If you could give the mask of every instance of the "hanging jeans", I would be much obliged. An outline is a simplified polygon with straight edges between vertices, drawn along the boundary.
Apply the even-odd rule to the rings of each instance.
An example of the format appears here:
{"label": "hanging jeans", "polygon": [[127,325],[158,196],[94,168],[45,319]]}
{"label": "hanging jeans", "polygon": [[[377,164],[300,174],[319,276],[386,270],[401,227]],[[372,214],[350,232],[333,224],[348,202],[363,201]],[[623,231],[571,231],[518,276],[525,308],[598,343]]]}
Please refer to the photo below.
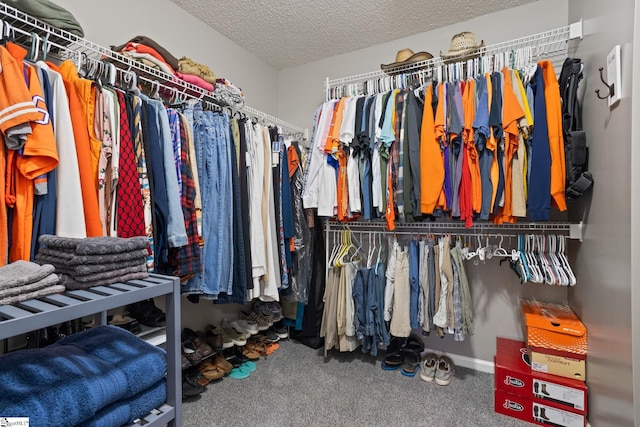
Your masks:
{"label": "hanging jeans", "polygon": [[185,287],[184,293],[199,294],[206,298],[215,299],[221,291],[232,295],[233,269],[233,240],[232,236],[233,226],[233,192],[231,178],[231,164],[229,126],[228,116],[202,110],[201,104],[196,104],[193,109],[194,131],[194,139],[201,190],[203,217],[202,225],[203,229],[204,246],[202,251],[203,271],[190,280]]}
{"label": "hanging jeans", "polygon": [[414,240],[409,242],[409,271],[410,293],[410,324],[412,329],[418,329],[420,325],[418,317],[420,293],[419,270],[419,253],[418,242]]}

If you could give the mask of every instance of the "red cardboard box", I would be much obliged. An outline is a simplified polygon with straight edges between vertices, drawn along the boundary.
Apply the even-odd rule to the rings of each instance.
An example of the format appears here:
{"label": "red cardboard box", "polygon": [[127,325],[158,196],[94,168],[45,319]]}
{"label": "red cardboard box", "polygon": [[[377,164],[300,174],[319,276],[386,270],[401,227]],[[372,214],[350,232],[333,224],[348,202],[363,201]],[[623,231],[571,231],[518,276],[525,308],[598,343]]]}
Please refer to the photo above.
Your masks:
{"label": "red cardboard box", "polygon": [[585,383],[581,381],[543,373],[532,371],[528,352],[524,342],[501,338],[497,338],[497,351],[495,359],[495,389],[528,399],[538,403],[545,404],[581,414],[587,415],[587,388]]}
{"label": "red cardboard box", "polygon": [[561,409],[542,403],[534,402],[530,399],[510,394],[496,389],[495,392],[495,412],[540,425],[547,425],[565,427],[585,427],[587,422],[585,415],[578,414]]}

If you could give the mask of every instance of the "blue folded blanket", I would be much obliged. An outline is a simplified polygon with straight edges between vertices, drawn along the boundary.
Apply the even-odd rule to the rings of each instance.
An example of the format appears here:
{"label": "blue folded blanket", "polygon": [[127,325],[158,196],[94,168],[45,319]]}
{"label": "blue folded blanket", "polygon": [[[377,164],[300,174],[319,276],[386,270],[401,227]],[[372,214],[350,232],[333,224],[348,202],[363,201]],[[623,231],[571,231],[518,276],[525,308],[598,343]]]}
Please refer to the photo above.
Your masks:
{"label": "blue folded blanket", "polygon": [[119,426],[132,423],[136,419],[140,418],[147,414],[153,409],[162,405],[166,400],[167,392],[166,380],[161,381],[131,398],[117,401],[102,409],[92,418],[80,424],[83,427],[108,427]]}
{"label": "blue folded blanket", "polygon": [[[113,326],[99,326],[83,332],[69,336],[46,348],[18,351],[0,356],[0,415],[11,417],[30,417],[30,426],[72,426],[90,419],[103,408],[115,402],[131,398],[155,385],[164,378],[167,366],[164,351],[141,340],[126,330]],[[116,409],[118,414],[123,414],[122,409]]]}
{"label": "blue folded blanket", "polygon": [[93,416],[98,410],[126,395],[127,389],[127,378],[122,370],[115,368],[113,364],[90,355],[78,348],[71,346],[59,346],[40,349],[30,349],[6,354],[0,357],[0,415],[8,417],[29,417],[31,427],[74,425]]}
{"label": "blue folded blanket", "polygon": [[166,352],[162,349],[149,344],[124,329],[114,326],[98,326],[78,334],[74,334],[64,338],[51,346],[74,346],[85,351],[91,355],[105,361],[122,370],[127,380],[127,392],[125,397],[131,397],[152,386],[163,378],[167,372]]}

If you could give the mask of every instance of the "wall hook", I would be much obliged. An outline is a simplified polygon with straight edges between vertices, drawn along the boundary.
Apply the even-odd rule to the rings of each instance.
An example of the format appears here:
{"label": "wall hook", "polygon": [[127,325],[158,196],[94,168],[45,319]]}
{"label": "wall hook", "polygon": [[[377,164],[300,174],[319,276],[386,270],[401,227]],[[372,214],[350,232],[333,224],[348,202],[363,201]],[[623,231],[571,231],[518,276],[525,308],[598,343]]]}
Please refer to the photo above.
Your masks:
{"label": "wall hook", "polygon": [[595,90],[596,94],[599,99],[608,99],[609,97],[613,97],[615,93],[615,84],[609,84],[604,80],[603,73],[603,67],[599,67],[600,78],[603,84],[607,87],[608,91],[608,95],[604,97],[600,95],[600,90],[598,89]]}

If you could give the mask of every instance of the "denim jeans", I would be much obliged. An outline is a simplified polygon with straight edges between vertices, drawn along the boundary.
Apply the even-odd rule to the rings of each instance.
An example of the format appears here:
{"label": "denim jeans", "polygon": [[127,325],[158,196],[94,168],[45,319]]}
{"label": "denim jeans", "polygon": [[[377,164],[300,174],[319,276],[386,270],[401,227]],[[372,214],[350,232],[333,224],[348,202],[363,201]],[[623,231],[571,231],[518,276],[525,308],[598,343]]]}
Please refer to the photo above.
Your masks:
{"label": "denim jeans", "polygon": [[169,121],[166,109],[160,101],[150,100],[148,102],[156,112],[160,130],[160,138],[164,162],[164,171],[168,204],[168,216],[167,231],[169,247],[180,247],[187,244],[187,238],[186,231],[180,198],[180,194],[174,156],[173,146]]}
{"label": "denim jeans", "polygon": [[420,325],[418,317],[420,292],[419,271],[419,253],[418,242],[414,240],[409,241],[409,271],[410,293],[410,324],[412,329],[418,329]]}
{"label": "denim jeans", "polygon": [[224,114],[215,114],[209,111],[203,111],[200,103],[193,106],[194,133],[194,143],[196,150],[196,160],[200,182],[202,203],[202,236],[205,243],[202,251],[203,271],[187,283],[185,292],[202,295],[206,298],[216,298],[220,292],[232,294],[233,270],[233,239],[232,235],[233,225],[233,194],[231,178],[231,153],[228,116]]}

